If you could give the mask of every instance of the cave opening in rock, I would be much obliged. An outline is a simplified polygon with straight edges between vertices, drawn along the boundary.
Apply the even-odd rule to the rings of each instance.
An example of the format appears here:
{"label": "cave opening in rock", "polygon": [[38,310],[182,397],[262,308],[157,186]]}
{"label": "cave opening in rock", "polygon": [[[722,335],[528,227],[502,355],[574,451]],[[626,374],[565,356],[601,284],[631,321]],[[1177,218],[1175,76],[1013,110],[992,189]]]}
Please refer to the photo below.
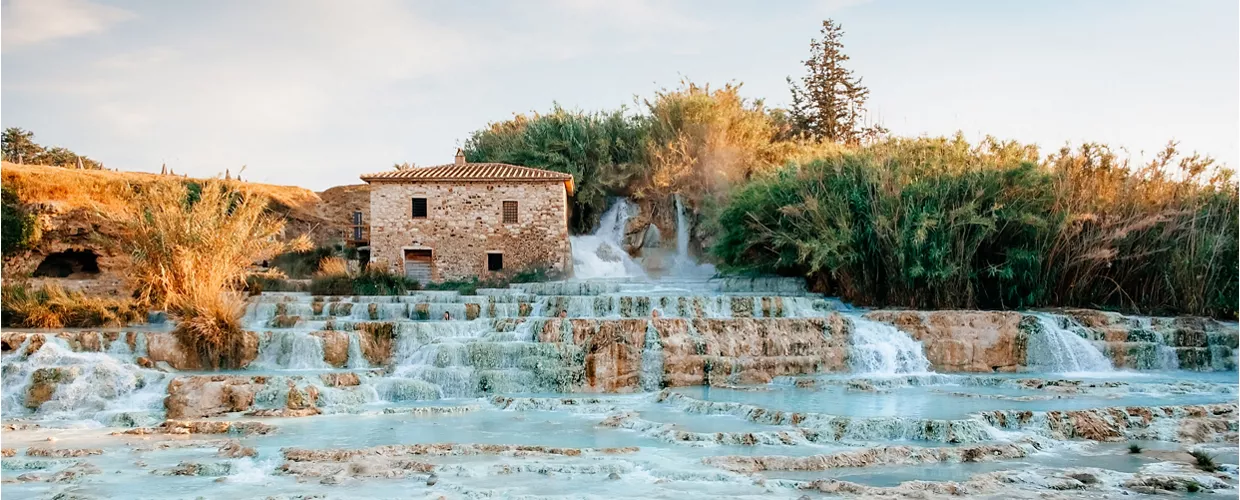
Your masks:
{"label": "cave opening in rock", "polygon": [[86,278],[92,278],[100,272],[97,260],[98,256],[93,250],[88,249],[84,250],[68,250],[49,254],[37,267],[33,274],[34,277],[75,278],[81,279]]}

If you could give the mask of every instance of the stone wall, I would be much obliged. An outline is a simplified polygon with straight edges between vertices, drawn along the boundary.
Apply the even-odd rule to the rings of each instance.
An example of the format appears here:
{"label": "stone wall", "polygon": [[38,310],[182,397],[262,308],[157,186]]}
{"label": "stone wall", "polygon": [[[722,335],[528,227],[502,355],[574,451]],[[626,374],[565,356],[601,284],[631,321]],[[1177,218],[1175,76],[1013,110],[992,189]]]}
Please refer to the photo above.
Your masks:
{"label": "stone wall", "polygon": [[[371,185],[371,263],[403,274],[403,249],[430,249],[432,253],[432,280],[439,281],[477,276],[485,278],[493,274],[487,271],[487,252],[503,252],[504,274],[539,266],[555,273],[571,272],[571,252],[569,244],[567,198],[563,181],[550,182],[465,182],[375,183]],[[518,224],[502,224],[502,201],[518,201]],[[427,198],[427,219],[411,218],[412,198]]]}

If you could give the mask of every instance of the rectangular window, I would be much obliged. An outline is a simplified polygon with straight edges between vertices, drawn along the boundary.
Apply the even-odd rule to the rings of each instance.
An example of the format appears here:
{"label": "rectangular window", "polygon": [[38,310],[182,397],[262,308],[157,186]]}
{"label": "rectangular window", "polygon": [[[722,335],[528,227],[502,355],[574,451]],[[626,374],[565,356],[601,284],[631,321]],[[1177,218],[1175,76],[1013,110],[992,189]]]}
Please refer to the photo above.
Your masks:
{"label": "rectangular window", "polygon": [[412,218],[418,219],[421,218],[427,218],[427,198],[412,198]]}
{"label": "rectangular window", "polygon": [[353,231],[353,240],[357,241],[362,240],[363,232],[363,228],[360,226],[354,226]]}
{"label": "rectangular window", "polygon": [[487,267],[488,271],[501,271],[503,268],[503,257],[502,253],[487,253]]}
{"label": "rectangular window", "polygon": [[503,224],[514,224],[518,222],[518,201],[503,201],[502,212]]}
{"label": "rectangular window", "polygon": [[353,224],[356,225],[361,225],[362,223],[363,213],[360,211],[354,211],[353,214]]}

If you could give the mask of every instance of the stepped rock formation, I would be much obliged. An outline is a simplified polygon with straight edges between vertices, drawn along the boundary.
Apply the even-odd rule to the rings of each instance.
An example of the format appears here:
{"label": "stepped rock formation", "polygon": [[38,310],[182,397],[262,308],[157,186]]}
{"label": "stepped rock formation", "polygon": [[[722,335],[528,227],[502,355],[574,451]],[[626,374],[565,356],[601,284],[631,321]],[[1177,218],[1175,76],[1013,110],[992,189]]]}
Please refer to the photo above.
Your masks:
{"label": "stepped rock formation", "polygon": [[935,371],[948,372],[1018,372],[1025,364],[1025,337],[1020,327],[1022,314],[1014,312],[959,311],[903,311],[881,310],[865,314],[868,319],[889,323],[910,334],[914,339],[923,342],[926,356]]}

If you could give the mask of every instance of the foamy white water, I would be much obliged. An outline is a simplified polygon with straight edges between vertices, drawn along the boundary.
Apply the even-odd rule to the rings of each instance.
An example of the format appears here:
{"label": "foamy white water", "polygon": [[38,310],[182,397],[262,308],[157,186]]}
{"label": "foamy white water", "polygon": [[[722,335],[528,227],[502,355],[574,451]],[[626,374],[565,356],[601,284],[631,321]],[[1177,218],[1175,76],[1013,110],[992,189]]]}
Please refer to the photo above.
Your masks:
{"label": "foamy white water", "polygon": [[1108,372],[1114,371],[1112,364],[1095,345],[1068,328],[1061,326],[1062,318],[1051,314],[1043,313],[1033,313],[1042,328],[1028,338],[1027,365],[1038,370],[1057,373]]}
{"label": "foamy white water", "polygon": [[922,343],[915,340],[908,334],[888,324],[867,319],[858,315],[850,315],[853,326],[849,349],[849,362],[851,370],[855,373],[886,375],[926,373],[930,371],[930,363],[925,356]]}

